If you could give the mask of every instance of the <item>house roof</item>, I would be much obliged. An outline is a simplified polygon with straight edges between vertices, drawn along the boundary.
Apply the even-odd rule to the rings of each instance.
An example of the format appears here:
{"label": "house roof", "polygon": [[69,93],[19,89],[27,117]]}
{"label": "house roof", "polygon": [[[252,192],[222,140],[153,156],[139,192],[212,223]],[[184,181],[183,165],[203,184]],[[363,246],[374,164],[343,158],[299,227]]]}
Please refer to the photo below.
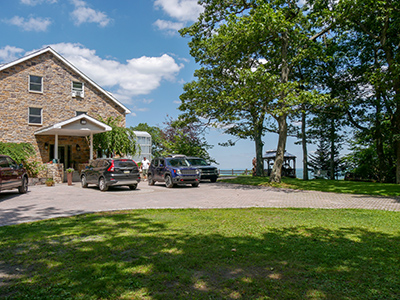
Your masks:
{"label": "house roof", "polygon": [[89,136],[90,134],[94,134],[113,130],[111,127],[85,114],[80,115],[72,118],[41,129],[35,131],[35,135],[55,135],[55,134],[67,136]]}
{"label": "house roof", "polygon": [[[263,156],[263,159],[275,159],[277,150],[267,150]],[[296,156],[292,154],[287,152],[288,151],[285,151],[284,156],[284,158],[296,158]]]}
{"label": "house roof", "polygon": [[124,110],[126,115],[132,112],[114,97],[111,93],[105,90],[95,82],[78,69],[72,64],[62,56],[49,46],[45,48],[31,53],[23,57],[6,64],[0,65],[0,71],[2,71],[16,65],[33,58],[48,52],[52,53],[56,57],[60,60],[75,72],[77,73],[87,81],[91,83],[94,86],[101,92],[118,106]]}
{"label": "house roof", "polygon": [[136,136],[145,137],[151,137],[151,136],[148,132],[142,131],[133,131]]}

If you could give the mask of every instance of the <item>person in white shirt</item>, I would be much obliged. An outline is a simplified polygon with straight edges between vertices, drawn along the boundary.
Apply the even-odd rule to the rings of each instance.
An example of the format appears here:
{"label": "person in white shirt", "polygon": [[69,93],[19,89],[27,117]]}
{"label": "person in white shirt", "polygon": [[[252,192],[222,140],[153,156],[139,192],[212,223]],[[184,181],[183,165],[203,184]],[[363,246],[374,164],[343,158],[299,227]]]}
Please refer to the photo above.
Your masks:
{"label": "person in white shirt", "polygon": [[146,157],[144,157],[141,163],[141,166],[144,180],[148,179],[147,178],[147,175],[150,164],[149,160],[146,159]]}

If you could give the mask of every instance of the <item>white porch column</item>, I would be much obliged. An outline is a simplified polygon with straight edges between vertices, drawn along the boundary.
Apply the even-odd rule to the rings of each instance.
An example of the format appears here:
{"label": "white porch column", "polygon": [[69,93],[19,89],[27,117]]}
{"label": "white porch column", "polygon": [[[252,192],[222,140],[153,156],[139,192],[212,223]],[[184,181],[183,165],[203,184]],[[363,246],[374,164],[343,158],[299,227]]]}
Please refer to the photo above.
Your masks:
{"label": "white porch column", "polygon": [[54,157],[57,161],[58,159],[58,134],[55,134],[55,142],[54,153]]}
{"label": "white porch column", "polygon": [[93,160],[93,133],[91,133],[90,136],[90,160]]}

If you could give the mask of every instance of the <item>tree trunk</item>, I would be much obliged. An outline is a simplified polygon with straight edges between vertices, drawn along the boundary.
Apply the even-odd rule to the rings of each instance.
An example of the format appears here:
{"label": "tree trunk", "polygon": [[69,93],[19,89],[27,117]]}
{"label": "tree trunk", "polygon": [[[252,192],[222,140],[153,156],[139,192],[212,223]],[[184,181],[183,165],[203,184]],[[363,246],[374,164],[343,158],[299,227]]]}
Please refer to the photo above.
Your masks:
{"label": "tree trunk", "polygon": [[379,90],[377,92],[376,106],[375,121],[375,127],[374,138],[376,142],[376,151],[378,159],[379,170],[378,171],[378,181],[381,182],[386,182],[387,174],[387,164],[384,162],[386,161],[384,151],[383,139],[381,116],[381,94]]}
{"label": "tree trunk", "polygon": [[400,88],[396,93],[395,97],[396,103],[396,110],[394,114],[393,123],[394,123],[393,127],[394,131],[394,149],[396,156],[396,183],[400,185],[400,132]]}
{"label": "tree trunk", "polygon": [[396,160],[396,183],[399,184],[400,184],[400,142],[398,141],[395,142]]}
{"label": "tree trunk", "polygon": [[330,127],[330,178],[331,180],[335,180],[335,131],[334,120],[332,116]]}
{"label": "tree trunk", "polygon": [[303,179],[304,181],[308,181],[309,180],[308,173],[308,156],[307,147],[306,128],[306,113],[304,112],[302,112],[302,125],[301,129],[302,139],[303,161]]}
{"label": "tree trunk", "polygon": [[282,172],[282,167],[284,160],[284,154],[286,145],[287,135],[287,124],[286,115],[283,115],[278,117],[279,135],[278,144],[275,161],[273,167],[270,177],[270,182],[274,182],[279,183],[281,182]]}
{"label": "tree trunk", "polygon": [[384,50],[386,56],[386,60],[388,64],[388,71],[392,74],[393,82],[393,89],[395,93],[394,98],[396,105],[396,109],[392,120],[392,124],[394,135],[394,149],[396,156],[396,183],[400,185],[400,142],[399,138],[400,134],[400,79],[398,75],[396,64],[394,58],[393,51],[394,50],[390,48],[390,44],[386,44],[387,38],[386,34],[380,41],[382,49]]}
{"label": "tree trunk", "polygon": [[[282,167],[284,160],[284,154],[286,145],[287,137],[287,115],[283,113],[277,117],[279,131],[279,135],[278,144],[275,161],[270,177],[270,182],[280,183],[282,174]],[[290,69],[288,65],[287,59],[288,53],[289,39],[288,32],[284,31],[281,38],[282,43],[281,50],[282,59],[281,70],[281,84],[285,84],[288,82]],[[286,91],[282,91],[279,98],[282,107],[286,107],[285,106]]]}
{"label": "tree trunk", "polygon": [[255,133],[254,137],[256,150],[256,176],[263,176],[264,174],[264,167],[262,155],[263,150],[262,133],[263,129],[263,125],[261,122],[261,125],[259,125],[255,126]]}

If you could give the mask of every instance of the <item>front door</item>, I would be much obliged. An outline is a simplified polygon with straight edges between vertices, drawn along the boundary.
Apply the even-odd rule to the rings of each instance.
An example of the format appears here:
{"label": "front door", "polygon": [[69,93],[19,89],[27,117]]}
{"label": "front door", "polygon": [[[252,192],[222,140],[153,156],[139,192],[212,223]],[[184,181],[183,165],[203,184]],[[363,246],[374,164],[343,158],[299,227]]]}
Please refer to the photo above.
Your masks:
{"label": "front door", "polygon": [[[58,148],[58,157],[59,163],[63,163],[65,169],[72,167],[71,164],[71,149],[72,149],[71,145],[59,145]],[[54,158],[54,145],[50,145],[50,160],[51,162]]]}

